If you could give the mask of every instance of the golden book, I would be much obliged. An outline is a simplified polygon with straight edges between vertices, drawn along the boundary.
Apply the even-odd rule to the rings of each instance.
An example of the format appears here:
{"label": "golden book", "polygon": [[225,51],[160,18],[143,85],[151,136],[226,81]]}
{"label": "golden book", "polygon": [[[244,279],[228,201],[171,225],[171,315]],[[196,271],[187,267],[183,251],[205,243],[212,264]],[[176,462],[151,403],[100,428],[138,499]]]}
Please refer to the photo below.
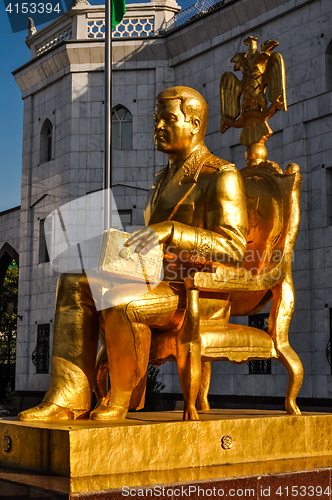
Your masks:
{"label": "golden book", "polygon": [[130,234],[112,228],[104,231],[102,238],[101,248],[97,270],[108,274],[130,280],[148,283],[158,283],[162,280],[163,260],[163,253],[159,243],[155,245],[144,255],[135,252],[135,246],[129,246],[128,241]]}

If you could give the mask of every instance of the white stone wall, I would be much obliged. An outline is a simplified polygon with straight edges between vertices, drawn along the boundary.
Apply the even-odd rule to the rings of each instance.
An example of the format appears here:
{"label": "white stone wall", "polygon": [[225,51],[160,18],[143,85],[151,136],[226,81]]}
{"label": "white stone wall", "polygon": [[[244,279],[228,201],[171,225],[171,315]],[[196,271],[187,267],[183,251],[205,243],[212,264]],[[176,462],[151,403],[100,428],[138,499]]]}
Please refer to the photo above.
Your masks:
{"label": "white stone wall", "polygon": [[[113,151],[114,189],[119,209],[133,209],[133,224],[142,224],[142,211],[147,190],[153,181],[154,174],[164,166],[167,157],[155,151],[152,137],[154,101],[156,94],[168,86],[185,85],[195,88],[207,99],[210,112],[206,143],[214,154],[234,162],[241,169],[244,165],[244,147],[238,144],[240,131],[230,130],[220,136],[219,80],[222,74],[232,69],[231,58],[236,52],[247,50],[242,41],[249,35],[257,36],[259,45],[268,39],[277,40],[286,65],[288,113],[280,112],[269,122],[275,134],[268,140],[269,159],[278,162],[283,169],[291,162],[299,163],[303,178],[301,201],[301,224],[294,257],[293,273],[296,292],[296,306],[290,329],[290,343],[299,354],[304,366],[305,376],[300,397],[330,397],[332,389],[331,367],[327,361],[325,351],[330,335],[329,310],[332,306],[331,261],[332,226],[328,217],[331,192],[327,192],[328,168],[332,166],[332,93],[326,86],[326,49],[332,37],[332,5],[330,0],[238,0],[165,36],[146,39],[122,38],[113,41],[113,105],[123,104],[133,114],[133,147],[131,151]],[[44,54],[16,72],[15,76],[25,99],[24,126],[21,246],[23,267],[20,271],[20,307],[27,319],[20,327],[19,336],[17,389],[47,389],[49,378],[36,373],[30,355],[36,344],[37,323],[52,320],[56,278],[48,264],[37,264],[38,217],[43,218],[53,208],[101,187],[103,158],[103,41],[86,39],[61,45]],[[284,396],[289,375],[279,362],[272,361],[272,375],[248,375],[248,365],[237,366],[227,362],[214,363],[210,393],[265,396]],[[46,117],[54,124],[54,160],[38,166],[38,133]],[[161,369],[161,379],[166,386],[165,391],[181,392],[175,363],[166,363]],[[39,301],[40,294],[46,297]]]}

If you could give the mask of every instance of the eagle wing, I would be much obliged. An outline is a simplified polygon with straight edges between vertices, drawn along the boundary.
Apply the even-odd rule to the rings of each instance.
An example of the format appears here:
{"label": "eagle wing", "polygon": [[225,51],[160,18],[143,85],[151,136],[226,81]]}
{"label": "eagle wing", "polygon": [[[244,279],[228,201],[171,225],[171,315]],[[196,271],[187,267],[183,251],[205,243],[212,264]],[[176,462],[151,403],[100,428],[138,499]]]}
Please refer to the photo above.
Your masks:
{"label": "eagle wing", "polygon": [[281,109],[285,111],[287,110],[286,89],[286,83],[285,68],[284,61],[280,53],[271,54],[267,63],[265,71],[263,75],[263,83],[264,87],[268,86],[268,99],[272,104],[276,102],[279,96],[282,103]]}
{"label": "eagle wing", "polygon": [[242,91],[242,83],[232,72],[227,72],[222,75],[220,82],[220,106],[221,118],[225,117],[230,118],[234,120],[239,116],[240,112],[240,98]]}

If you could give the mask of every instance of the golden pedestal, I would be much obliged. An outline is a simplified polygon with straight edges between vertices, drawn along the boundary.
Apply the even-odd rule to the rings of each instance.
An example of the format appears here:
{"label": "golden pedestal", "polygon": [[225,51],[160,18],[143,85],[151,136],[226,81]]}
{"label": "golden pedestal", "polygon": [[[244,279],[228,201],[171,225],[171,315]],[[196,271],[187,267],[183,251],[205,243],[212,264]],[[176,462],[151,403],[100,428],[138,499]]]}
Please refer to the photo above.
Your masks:
{"label": "golden pedestal", "polygon": [[[129,482],[135,484],[134,476],[149,472],[155,477],[165,478],[166,482],[180,480],[176,472],[179,468],[191,470],[190,477],[198,478],[198,468],[231,464],[239,464],[290,459],[332,457],[332,414],[316,413],[306,413],[300,416],[292,416],[283,412],[250,410],[214,410],[200,414],[201,421],[182,421],[182,412],[144,413],[130,413],[124,422],[100,424],[89,421],[76,421],[64,423],[19,422],[15,419],[0,421],[0,465],[49,475],[76,478],[91,478],[97,476],[112,476],[109,487],[117,488]],[[181,481],[185,479],[181,473]]]}

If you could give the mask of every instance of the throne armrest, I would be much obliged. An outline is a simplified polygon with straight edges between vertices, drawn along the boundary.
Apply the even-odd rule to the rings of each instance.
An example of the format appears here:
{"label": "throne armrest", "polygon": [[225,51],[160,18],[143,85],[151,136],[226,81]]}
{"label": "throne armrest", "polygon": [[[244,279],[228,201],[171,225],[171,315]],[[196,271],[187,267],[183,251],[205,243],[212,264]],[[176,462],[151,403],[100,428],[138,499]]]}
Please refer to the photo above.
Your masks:
{"label": "throne armrest", "polygon": [[236,267],[232,268],[220,266],[215,273],[201,272],[195,272],[192,282],[192,286],[200,290],[219,291],[255,291],[268,290],[283,280],[286,274],[286,269],[285,260],[281,259],[280,263],[276,266],[271,268],[265,268],[262,272],[255,275],[252,272],[241,267]]}

